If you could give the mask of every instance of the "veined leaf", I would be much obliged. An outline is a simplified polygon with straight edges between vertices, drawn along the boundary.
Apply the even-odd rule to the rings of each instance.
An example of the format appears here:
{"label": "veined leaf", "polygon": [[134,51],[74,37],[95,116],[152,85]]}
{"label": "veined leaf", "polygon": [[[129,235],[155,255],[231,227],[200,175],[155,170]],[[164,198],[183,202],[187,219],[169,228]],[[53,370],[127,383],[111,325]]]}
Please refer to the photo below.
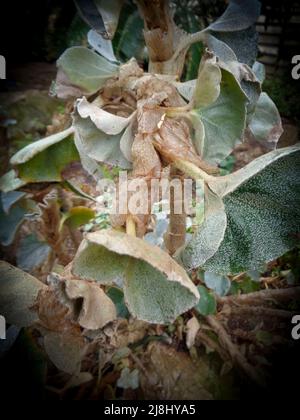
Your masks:
{"label": "veined leaf", "polygon": [[113,64],[103,57],[96,53],[84,47],[72,47],[64,52],[57,62],[57,66],[65,73],[72,85],[80,88],[84,91],[90,94],[97,92],[109,78],[113,77],[118,71],[118,65]]}
{"label": "veined leaf", "polygon": [[0,261],[0,301],[1,313],[9,324],[13,324],[19,327],[26,327],[30,325],[38,319],[37,315],[31,308],[35,302],[37,296],[40,290],[47,287],[45,285],[30,275],[3,261]]}
{"label": "veined leaf", "polygon": [[64,224],[66,224],[72,229],[76,229],[83,225],[88,223],[89,221],[95,217],[95,211],[90,208],[82,206],[76,206],[78,207],[74,207],[68,212],[63,215],[60,225],[60,229],[62,228]]}
{"label": "veined leaf", "polygon": [[263,92],[260,96],[258,101],[253,115],[251,119],[249,124],[249,128],[257,141],[258,141],[263,145],[270,149],[274,149],[276,147],[277,143],[283,132],[281,117],[280,116],[276,106],[269,96]]}
{"label": "veined leaf", "polygon": [[[201,256],[205,249],[201,243],[193,253],[193,259],[184,250],[181,258],[189,269],[201,266],[206,270],[221,274],[236,274],[242,271],[257,270],[267,262],[275,259],[294,247],[299,243],[300,210],[300,189],[299,185],[300,167],[300,144],[291,147],[277,150],[269,153],[255,160],[244,168],[232,174],[212,180],[208,185],[223,200],[227,219],[227,226],[225,234],[217,251],[211,258],[204,262]],[[213,225],[210,235],[216,241],[215,235],[220,234]],[[197,232],[194,242],[196,247]]]}
{"label": "veined leaf", "polygon": [[[225,70],[222,70],[221,92],[217,100],[207,107],[193,110],[190,115],[196,131],[195,136],[198,140],[196,146],[203,159],[212,164],[218,164],[228,156],[236,145],[242,141],[246,120],[246,107],[247,99],[233,75]],[[198,123],[199,118],[204,126]]]}
{"label": "veined leaf", "polygon": [[210,25],[207,29],[220,32],[235,31],[239,31],[247,28],[255,23],[258,18],[260,14],[261,6],[260,2],[256,0],[230,0],[229,5],[223,15]]}
{"label": "veined leaf", "polygon": [[194,306],[199,301],[199,295],[197,289],[184,271],[168,254],[138,238],[132,237],[120,232],[109,230],[88,234],[79,249],[74,261],[72,270],[75,275],[84,279],[94,280],[104,284],[123,283],[125,299],[129,310],[133,316],[145,321],[164,324],[172,322],[182,313]]}

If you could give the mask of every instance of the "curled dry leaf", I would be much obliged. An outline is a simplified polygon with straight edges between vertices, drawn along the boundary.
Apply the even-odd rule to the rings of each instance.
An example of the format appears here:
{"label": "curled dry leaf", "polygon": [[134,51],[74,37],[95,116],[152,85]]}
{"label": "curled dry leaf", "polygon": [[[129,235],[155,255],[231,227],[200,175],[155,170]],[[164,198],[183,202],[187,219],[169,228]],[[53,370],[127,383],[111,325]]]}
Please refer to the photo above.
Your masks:
{"label": "curled dry leaf", "polygon": [[103,327],[108,323],[117,318],[117,315],[115,306],[111,300],[97,284],[91,283],[85,281],[70,279],[66,280],[66,293],[71,300],[83,299],[82,305],[77,322],[84,328],[91,330],[96,330]]}
{"label": "curled dry leaf", "polygon": [[239,31],[247,28],[251,26],[255,23],[259,16],[261,8],[261,3],[257,0],[230,0],[229,5],[222,16],[221,16],[206,29],[218,32],[224,32]]}
{"label": "curled dry leaf", "polygon": [[1,315],[5,317],[7,323],[15,325],[19,327],[26,327],[37,321],[38,317],[37,313],[32,310],[32,308],[40,291],[46,290],[46,286],[34,277],[11,265],[3,261],[0,261],[0,299]]}
{"label": "curled dry leaf", "polygon": [[140,239],[112,230],[88,234],[86,239],[82,243],[74,260],[72,271],[74,275],[84,279],[94,280],[102,284],[110,284],[123,282],[125,299],[131,314],[142,320],[162,324],[172,322],[182,313],[195,306],[199,299],[199,294],[196,288],[183,269],[166,253],[159,248],[151,245]]}

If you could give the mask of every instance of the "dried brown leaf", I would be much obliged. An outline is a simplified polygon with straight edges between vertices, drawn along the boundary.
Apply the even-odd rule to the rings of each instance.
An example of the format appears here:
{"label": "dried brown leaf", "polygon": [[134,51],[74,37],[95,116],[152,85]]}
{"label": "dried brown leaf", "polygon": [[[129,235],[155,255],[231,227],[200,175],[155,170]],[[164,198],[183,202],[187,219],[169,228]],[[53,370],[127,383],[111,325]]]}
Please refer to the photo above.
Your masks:
{"label": "dried brown leaf", "polygon": [[66,282],[66,293],[71,300],[83,299],[82,305],[78,319],[78,323],[84,328],[92,330],[100,329],[110,322],[116,319],[117,315],[115,306],[111,300],[97,284],[79,280],[69,279]]}

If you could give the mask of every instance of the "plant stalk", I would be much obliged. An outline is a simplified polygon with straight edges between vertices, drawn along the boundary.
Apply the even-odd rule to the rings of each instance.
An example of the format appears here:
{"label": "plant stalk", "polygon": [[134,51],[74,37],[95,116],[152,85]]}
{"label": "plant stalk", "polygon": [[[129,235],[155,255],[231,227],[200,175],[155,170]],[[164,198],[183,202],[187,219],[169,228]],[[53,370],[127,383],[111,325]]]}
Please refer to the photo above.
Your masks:
{"label": "plant stalk", "polygon": [[[170,216],[169,227],[164,239],[165,239],[165,245],[170,255],[174,255],[177,250],[183,246],[184,246],[186,238],[186,214],[184,210],[184,193],[183,189],[179,204],[176,200],[174,188],[170,188]],[[170,177],[173,179],[180,178],[178,171],[175,167],[172,167]],[[176,210],[179,207],[182,211],[177,215]]]}

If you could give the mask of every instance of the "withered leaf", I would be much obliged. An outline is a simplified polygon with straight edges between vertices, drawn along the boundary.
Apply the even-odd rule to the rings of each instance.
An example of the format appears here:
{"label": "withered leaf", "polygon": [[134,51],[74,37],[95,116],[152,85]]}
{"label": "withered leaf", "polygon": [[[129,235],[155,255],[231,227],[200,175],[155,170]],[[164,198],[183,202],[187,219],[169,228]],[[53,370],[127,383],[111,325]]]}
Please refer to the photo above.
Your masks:
{"label": "withered leaf", "polygon": [[70,299],[75,300],[82,298],[83,300],[82,305],[78,319],[78,323],[84,328],[91,330],[96,330],[101,328],[110,322],[116,319],[117,315],[115,306],[111,300],[97,284],[79,280],[71,279],[66,279],[66,293]]}

